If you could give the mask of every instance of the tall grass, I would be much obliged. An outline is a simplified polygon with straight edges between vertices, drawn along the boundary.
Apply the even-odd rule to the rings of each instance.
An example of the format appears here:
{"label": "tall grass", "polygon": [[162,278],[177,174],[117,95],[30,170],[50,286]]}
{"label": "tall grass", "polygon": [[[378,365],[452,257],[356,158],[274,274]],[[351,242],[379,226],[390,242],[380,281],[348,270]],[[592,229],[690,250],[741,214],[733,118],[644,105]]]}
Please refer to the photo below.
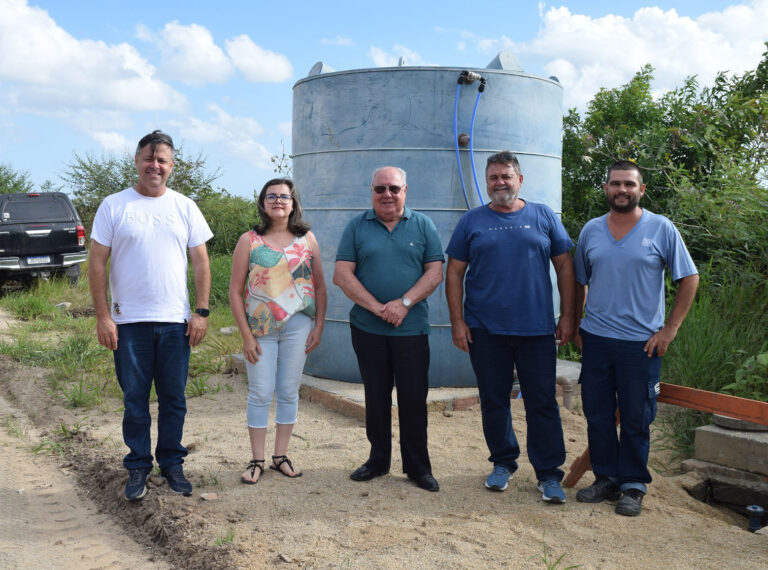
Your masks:
{"label": "tall grass", "polygon": [[[700,286],[693,306],[663,362],[663,374],[665,381],[710,391],[720,391],[722,387],[733,382],[736,372],[747,358],[760,352],[768,335],[768,290],[760,277],[745,270],[740,274],[733,273],[715,282],[709,268],[704,268]],[[768,400],[768,381],[762,398]]]}

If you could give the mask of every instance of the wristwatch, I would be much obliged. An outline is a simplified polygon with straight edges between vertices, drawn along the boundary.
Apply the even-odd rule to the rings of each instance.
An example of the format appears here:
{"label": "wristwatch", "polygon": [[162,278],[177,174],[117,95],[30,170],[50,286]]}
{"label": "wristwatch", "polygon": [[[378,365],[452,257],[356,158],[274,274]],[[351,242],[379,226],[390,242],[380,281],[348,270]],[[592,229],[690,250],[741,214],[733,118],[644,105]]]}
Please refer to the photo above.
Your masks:
{"label": "wristwatch", "polygon": [[406,308],[410,308],[410,307],[412,304],[412,300],[406,297],[402,297],[401,301],[402,301],[403,306]]}
{"label": "wristwatch", "polygon": [[206,308],[195,308],[195,313],[203,317],[207,318],[210,314],[210,310]]}

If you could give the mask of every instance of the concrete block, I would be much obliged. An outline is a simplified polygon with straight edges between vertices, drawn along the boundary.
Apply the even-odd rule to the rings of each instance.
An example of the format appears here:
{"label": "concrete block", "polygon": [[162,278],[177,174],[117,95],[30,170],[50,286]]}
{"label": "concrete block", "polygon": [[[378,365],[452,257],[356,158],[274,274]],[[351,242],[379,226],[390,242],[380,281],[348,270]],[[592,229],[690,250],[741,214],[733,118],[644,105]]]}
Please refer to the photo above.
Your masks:
{"label": "concrete block", "polygon": [[338,395],[314,388],[311,389],[310,396],[310,401],[321,405],[332,411],[337,411],[339,402],[341,398]]}
{"label": "concrete block", "polygon": [[716,414],[713,414],[712,421],[715,425],[728,429],[744,431],[753,431],[768,432],[768,425],[763,425]]}
{"label": "concrete block", "polygon": [[[682,462],[682,469],[686,473],[685,478],[694,473],[699,480],[689,480],[683,482],[683,486],[691,495],[700,500],[707,502],[711,501],[728,506],[743,516],[747,516],[746,506],[751,504],[768,505],[768,476],[761,475],[696,459],[690,459]],[[706,481],[706,485],[702,487],[698,482],[702,479]]]}
{"label": "concrete block", "polygon": [[231,355],[231,364],[232,370],[234,374],[239,374],[246,375],[246,370],[245,359],[243,354],[239,353]]}
{"label": "concrete block", "polygon": [[768,475],[768,432],[748,432],[725,429],[714,425],[708,425],[697,428],[695,435],[695,449],[694,458],[762,475]]}
{"label": "concrete block", "polygon": [[478,395],[473,397],[457,398],[454,400],[454,404],[453,409],[456,411],[464,411],[480,403]]}
{"label": "concrete block", "polygon": [[365,420],[365,407],[361,404],[345,398],[340,398],[338,404],[337,412],[341,414],[363,420]]}

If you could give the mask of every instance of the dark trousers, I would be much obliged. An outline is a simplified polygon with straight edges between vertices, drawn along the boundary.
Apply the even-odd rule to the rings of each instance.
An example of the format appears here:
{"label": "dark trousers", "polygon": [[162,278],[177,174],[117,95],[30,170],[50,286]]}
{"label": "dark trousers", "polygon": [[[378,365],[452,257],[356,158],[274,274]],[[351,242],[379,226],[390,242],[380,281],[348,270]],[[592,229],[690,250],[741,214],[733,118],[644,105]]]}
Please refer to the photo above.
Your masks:
{"label": "dark trousers", "polygon": [[428,373],[430,353],[427,335],[405,336],[389,336],[370,334],[351,325],[351,339],[364,385],[366,420],[366,432],[371,448],[368,464],[377,469],[386,470],[390,468],[392,440],[391,420],[392,390],[396,385],[400,430],[400,446],[404,473],[416,478],[432,471],[427,446],[427,413]]}
{"label": "dark trousers", "polygon": [[[647,465],[650,443],[650,426],[656,415],[656,397],[660,378],[661,358],[655,355],[650,359],[644,351],[645,341],[625,341],[591,334],[581,329],[580,333],[583,343],[581,376],[583,405],[588,424],[588,440],[592,467],[595,475],[612,478],[623,489],[636,488],[644,492],[651,478]],[[620,436],[617,435],[615,413],[617,406],[620,413]]]}
{"label": "dark trousers", "polygon": [[536,336],[518,336],[493,334],[484,329],[471,328],[472,342],[469,346],[471,363],[476,376],[481,404],[482,424],[492,463],[502,465],[514,472],[517,468],[517,459],[521,452],[512,424],[510,398],[514,379],[513,373],[516,366],[526,414],[528,456],[539,481],[551,480],[560,481],[564,474],[559,468],[565,460],[566,455],[559,409],[556,400],[556,346],[552,335]]}

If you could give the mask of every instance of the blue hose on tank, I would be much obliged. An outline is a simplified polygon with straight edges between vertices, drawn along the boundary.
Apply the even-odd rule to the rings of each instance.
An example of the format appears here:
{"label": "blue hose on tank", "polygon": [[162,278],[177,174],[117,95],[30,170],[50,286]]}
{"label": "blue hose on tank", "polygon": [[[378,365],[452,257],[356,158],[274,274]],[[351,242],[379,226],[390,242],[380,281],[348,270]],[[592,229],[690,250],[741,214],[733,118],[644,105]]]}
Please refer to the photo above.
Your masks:
{"label": "blue hose on tank", "polygon": [[474,156],[474,128],[478,104],[485,87],[485,79],[481,78],[471,120],[470,131],[470,158],[472,173],[477,194],[481,205],[485,204],[481,193],[479,187],[476,171]]}
{"label": "blue hose on tank", "polygon": [[465,186],[461,164],[458,137],[458,107],[459,97],[463,81],[460,75],[456,90],[453,121],[454,127],[454,140],[457,164],[458,172],[463,194],[467,208],[470,209],[470,206]]}

